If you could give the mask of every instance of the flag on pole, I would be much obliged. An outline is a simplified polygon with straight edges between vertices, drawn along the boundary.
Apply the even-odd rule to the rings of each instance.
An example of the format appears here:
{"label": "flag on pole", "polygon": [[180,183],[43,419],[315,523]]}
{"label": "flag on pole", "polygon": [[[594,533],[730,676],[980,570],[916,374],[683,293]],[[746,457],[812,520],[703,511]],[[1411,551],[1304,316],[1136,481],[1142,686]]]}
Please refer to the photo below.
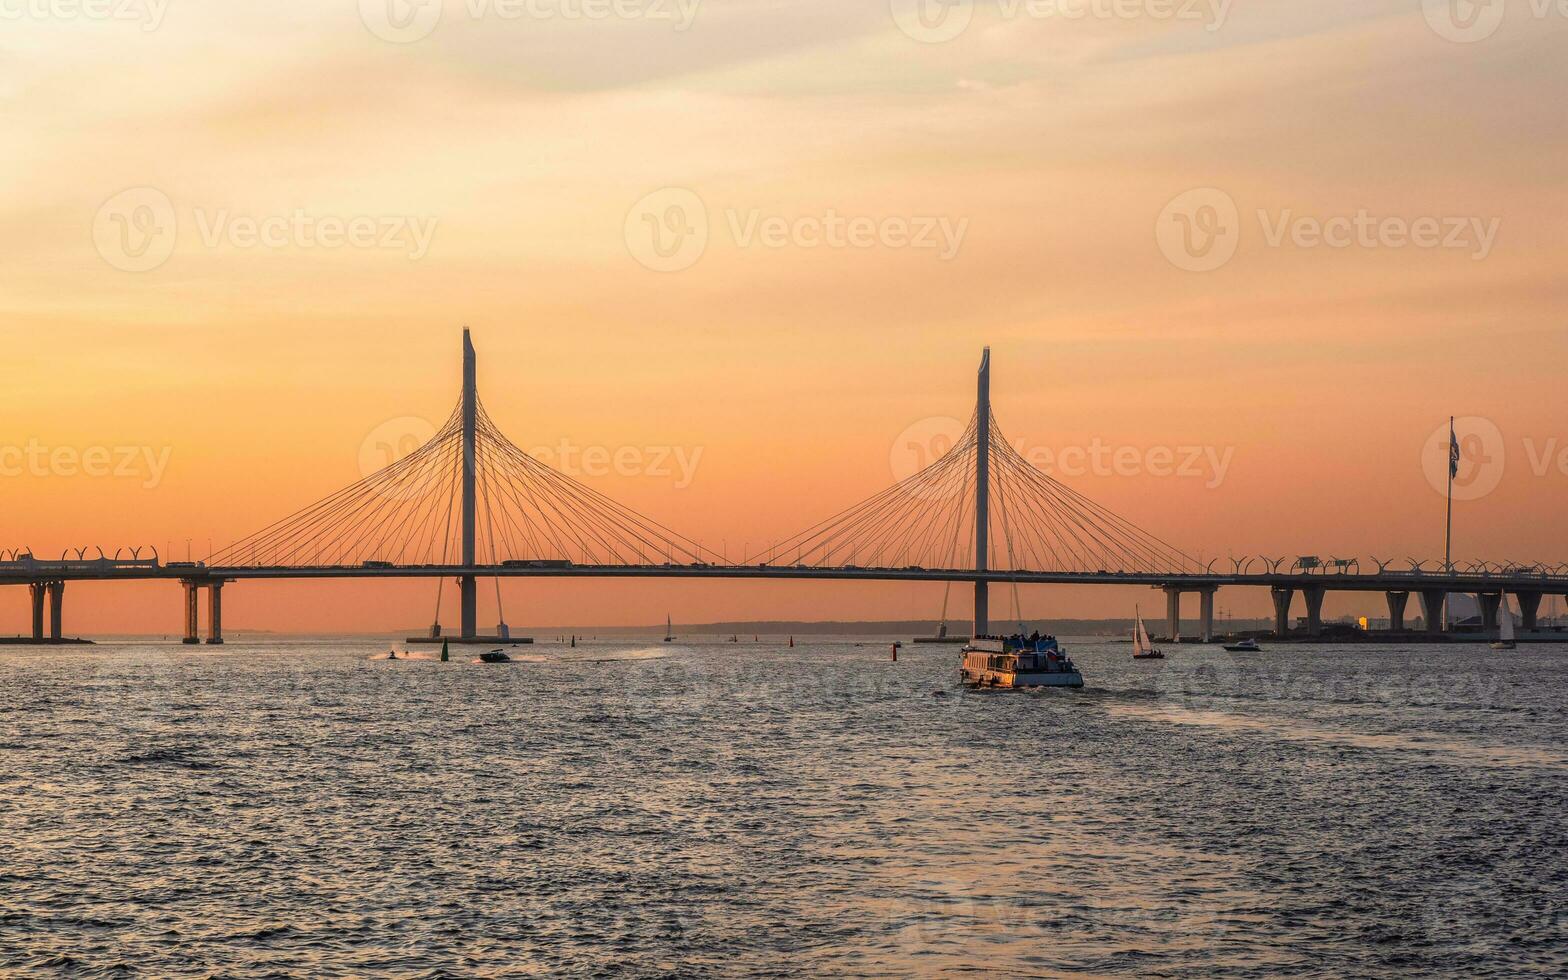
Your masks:
{"label": "flag on pole", "polygon": [[1456,477],[1458,473],[1461,456],[1460,447],[1451,424],[1449,457],[1450,461],[1450,477]]}

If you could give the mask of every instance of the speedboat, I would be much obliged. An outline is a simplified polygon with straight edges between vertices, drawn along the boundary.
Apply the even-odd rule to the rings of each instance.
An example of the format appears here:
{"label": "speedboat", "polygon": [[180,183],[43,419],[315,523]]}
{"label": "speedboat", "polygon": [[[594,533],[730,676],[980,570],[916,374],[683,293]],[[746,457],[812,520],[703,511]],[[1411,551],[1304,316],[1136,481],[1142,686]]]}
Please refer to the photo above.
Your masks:
{"label": "speedboat", "polygon": [[1225,650],[1231,652],[1261,652],[1261,648],[1256,640],[1252,638],[1245,638],[1235,643],[1224,645]]}
{"label": "speedboat", "polygon": [[512,662],[510,657],[500,649],[498,648],[489,652],[481,654],[478,659],[478,662],[486,664],[508,663]]}
{"label": "speedboat", "polygon": [[1082,675],[1053,636],[1029,637],[1018,634],[1009,637],[993,636],[975,636],[963,647],[960,674],[961,680],[969,686],[1009,689],[1048,687],[1080,688],[1084,686]]}

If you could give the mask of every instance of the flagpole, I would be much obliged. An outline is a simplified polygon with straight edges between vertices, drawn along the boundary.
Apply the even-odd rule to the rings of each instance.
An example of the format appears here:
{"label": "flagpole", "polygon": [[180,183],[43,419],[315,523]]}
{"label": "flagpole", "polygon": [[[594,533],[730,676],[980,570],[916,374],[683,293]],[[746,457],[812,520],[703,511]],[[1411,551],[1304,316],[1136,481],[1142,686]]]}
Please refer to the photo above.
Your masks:
{"label": "flagpole", "polygon": [[[1445,531],[1445,561],[1444,568],[1445,574],[1452,575],[1451,549],[1452,527],[1452,489],[1456,466],[1453,449],[1456,445],[1454,419],[1451,415],[1450,423],[1449,464],[1447,468],[1448,475],[1447,486],[1447,509]],[[1446,633],[1448,627],[1448,617],[1447,596],[1445,591],[1443,607],[1443,625]]]}

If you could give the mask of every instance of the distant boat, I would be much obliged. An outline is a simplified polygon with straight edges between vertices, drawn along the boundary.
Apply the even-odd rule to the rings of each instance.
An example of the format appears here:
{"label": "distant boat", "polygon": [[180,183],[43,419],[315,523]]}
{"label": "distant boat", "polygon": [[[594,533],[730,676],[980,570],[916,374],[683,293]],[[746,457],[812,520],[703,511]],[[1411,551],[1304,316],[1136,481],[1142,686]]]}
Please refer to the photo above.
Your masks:
{"label": "distant boat", "polygon": [[1256,640],[1252,638],[1245,638],[1235,643],[1225,645],[1224,650],[1231,652],[1261,652],[1261,648]]}
{"label": "distant boat", "polygon": [[913,642],[919,644],[963,644],[969,642],[965,637],[956,635],[949,635],[946,620],[940,623],[936,636],[922,637],[914,637]]}
{"label": "distant boat", "polygon": [[1516,648],[1515,625],[1505,596],[1500,606],[1499,615],[1499,639],[1491,644],[1492,650],[1512,650]]}
{"label": "distant boat", "polygon": [[675,637],[672,631],[672,622],[669,616],[667,614],[666,633],[663,639],[663,642],[670,643],[674,641]]}
{"label": "distant boat", "polygon": [[1133,659],[1165,659],[1164,654],[1153,645],[1141,616],[1141,613],[1135,605],[1135,615],[1136,621],[1133,636]]}

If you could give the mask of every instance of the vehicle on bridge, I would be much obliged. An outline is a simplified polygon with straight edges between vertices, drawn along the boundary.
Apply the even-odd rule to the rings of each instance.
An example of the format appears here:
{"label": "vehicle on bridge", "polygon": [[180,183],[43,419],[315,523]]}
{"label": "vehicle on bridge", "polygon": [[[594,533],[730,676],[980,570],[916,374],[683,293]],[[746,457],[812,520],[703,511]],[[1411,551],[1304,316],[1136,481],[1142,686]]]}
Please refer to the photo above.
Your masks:
{"label": "vehicle on bridge", "polygon": [[963,658],[960,669],[961,681],[973,687],[1016,689],[1043,687],[1059,687],[1082,688],[1084,684],[1082,676],[1054,637],[1036,635],[1029,637],[1017,634],[1009,637],[991,636],[975,636],[962,650]]}

